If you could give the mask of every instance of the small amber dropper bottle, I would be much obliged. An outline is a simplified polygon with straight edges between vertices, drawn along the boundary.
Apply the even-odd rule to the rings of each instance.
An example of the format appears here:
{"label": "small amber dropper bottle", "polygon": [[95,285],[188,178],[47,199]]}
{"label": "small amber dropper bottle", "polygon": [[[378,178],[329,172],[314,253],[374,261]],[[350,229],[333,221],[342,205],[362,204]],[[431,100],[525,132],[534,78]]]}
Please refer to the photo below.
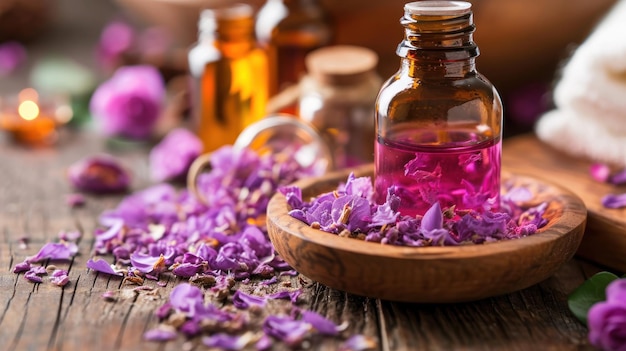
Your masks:
{"label": "small amber dropper bottle", "polygon": [[233,143],[241,131],[247,126],[263,118],[268,100],[269,79],[267,54],[257,46],[254,31],[254,14],[251,6],[244,4],[236,4],[227,7],[203,10],[199,23],[199,41],[189,52],[190,73],[194,79],[193,100],[194,119],[197,124],[198,134],[204,144],[205,152],[210,152],[224,145]]}
{"label": "small amber dropper bottle", "polygon": [[332,37],[332,29],[328,15],[319,0],[267,0],[258,12],[256,24],[256,35],[262,47],[268,51],[270,66],[270,96],[274,95],[286,88],[297,84],[301,77],[305,72],[305,56],[313,50],[330,44]]}

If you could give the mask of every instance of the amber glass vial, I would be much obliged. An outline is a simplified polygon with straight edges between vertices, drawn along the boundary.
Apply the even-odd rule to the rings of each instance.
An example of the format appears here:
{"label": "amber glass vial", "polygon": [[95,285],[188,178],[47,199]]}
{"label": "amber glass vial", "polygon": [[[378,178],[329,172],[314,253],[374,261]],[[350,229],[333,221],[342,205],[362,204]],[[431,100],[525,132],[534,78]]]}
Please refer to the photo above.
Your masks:
{"label": "amber glass vial", "polygon": [[500,169],[502,125],[502,107],[500,97],[492,84],[476,70],[475,60],[479,51],[471,36],[475,29],[470,3],[461,1],[419,1],[406,4],[401,22],[406,34],[396,50],[401,62],[400,69],[383,85],[376,102],[376,126],[375,177],[377,201],[384,202],[390,187],[394,187],[401,198],[401,214],[421,215],[438,200],[442,208],[454,206],[458,209],[482,211],[496,209],[499,205]]}
{"label": "amber glass vial", "polygon": [[254,13],[251,6],[244,4],[238,4],[228,7],[202,10],[199,23],[199,40],[189,53],[189,64],[195,87],[192,93],[194,116],[198,134],[204,144],[205,152],[210,152],[224,145],[233,143],[244,128],[264,117],[268,98],[269,81],[268,62],[266,52],[258,47],[254,34]]}
{"label": "amber glass vial", "polygon": [[270,94],[273,95],[287,87],[296,84],[305,72],[305,56],[313,50],[330,44],[332,39],[332,30],[329,18],[318,0],[268,0],[258,12],[256,26],[256,34],[260,44],[268,51],[270,70]]}

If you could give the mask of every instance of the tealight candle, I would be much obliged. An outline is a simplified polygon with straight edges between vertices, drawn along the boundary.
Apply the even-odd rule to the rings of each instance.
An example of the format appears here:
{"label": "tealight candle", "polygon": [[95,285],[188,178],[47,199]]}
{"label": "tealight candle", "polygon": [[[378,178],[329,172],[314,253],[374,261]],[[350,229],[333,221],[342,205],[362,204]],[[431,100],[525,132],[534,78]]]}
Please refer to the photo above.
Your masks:
{"label": "tealight candle", "polygon": [[57,138],[57,127],[68,122],[72,117],[72,110],[70,106],[59,98],[48,98],[40,97],[36,90],[28,88],[21,91],[18,95],[0,100],[0,128],[7,131],[16,142],[32,145],[45,145],[53,143]]}

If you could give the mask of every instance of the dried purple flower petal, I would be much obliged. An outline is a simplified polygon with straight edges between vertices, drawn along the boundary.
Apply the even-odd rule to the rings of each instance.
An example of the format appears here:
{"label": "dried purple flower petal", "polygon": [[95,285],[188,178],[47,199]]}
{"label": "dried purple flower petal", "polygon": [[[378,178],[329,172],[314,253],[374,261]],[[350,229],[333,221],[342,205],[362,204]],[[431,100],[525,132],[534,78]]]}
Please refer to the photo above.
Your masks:
{"label": "dried purple flower petal", "polygon": [[145,29],[141,32],[137,40],[137,46],[140,54],[144,57],[148,57],[152,56],[161,57],[165,54],[171,45],[173,39],[170,32],[165,28],[157,26],[153,26]]}
{"label": "dried purple flower petal", "polygon": [[184,277],[187,278],[192,277],[197,274],[201,272],[203,268],[201,264],[183,263],[174,268],[172,271],[173,274],[180,277]]}
{"label": "dried purple flower petal", "polygon": [[43,280],[40,275],[31,269],[23,275],[28,280],[34,283],[42,283],[43,281]]}
{"label": "dried purple flower petal", "polygon": [[114,21],[105,26],[100,35],[100,39],[97,48],[98,61],[106,68],[109,69],[113,68],[121,63],[123,54],[130,50],[135,40],[136,32],[131,26],[124,22],[118,21]]}
{"label": "dried purple flower petal", "polygon": [[624,194],[609,194],[603,197],[601,201],[602,201],[602,205],[607,208],[615,209],[622,208],[626,207],[626,193],[622,193]]}
{"label": "dried purple flower petal", "polygon": [[240,336],[230,335],[223,333],[218,333],[202,339],[204,345],[208,347],[217,348],[230,351],[234,351],[241,350],[247,346],[252,340],[252,335],[249,333]]}
{"label": "dried purple flower petal", "polygon": [[168,341],[176,339],[178,335],[175,329],[170,327],[160,326],[156,328],[145,332],[143,336],[144,340],[151,341]]}
{"label": "dried purple flower petal", "polygon": [[609,178],[609,182],[614,185],[621,185],[626,184],[626,168],[614,174]]}
{"label": "dried purple flower petal", "polygon": [[110,155],[103,154],[87,157],[80,160],[71,165],[68,170],[68,177],[73,186],[82,191],[97,193],[113,193],[127,190],[130,183],[130,176],[117,159]]}
{"label": "dried purple flower petal", "polygon": [[284,195],[285,195],[287,203],[292,209],[299,209],[303,206],[302,196],[302,192],[300,188],[296,186],[286,186],[278,188],[278,191]]}
{"label": "dried purple flower petal", "polygon": [[278,283],[278,278],[277,276],[273,276],[269,279],[263,280],[260,284],[264,286],[267,286],[272,285]]}
{"label": "dried purple flower petal", "polygon": [[435,202],[424,215],[422,219],[420,231],[425,238],[432,240],[434,245],[442,245],[448,243],[455,243],[454,239],[450,235],[449,230],[443,228],[443,215],[439,203]]}
{"label": "dried purple flower petal", "polygon": [[14,273],[19,273],[28,271],[31,269],[31,265],[28,261],[24,261],[15,265],[12,271]]}
{"label": "dried purple flower petal", "polygon": [[400,216],[398,210],[400,202],[400,198],[392,193],[392,189],[389,190],[385,203],[377,207],[373,215],[372,216],[372,220],[369,226],[372,227],[380,227],[391,224],[395,223]]}
{"label": "dried purple flower petal", "polygon": [[[522,213],[520,215],[518,219],[518,225],[523,226],[529,224],[534,224],[538,228],[543,226],[548,222],[543,216],[547,208],[548,204],[544,202],[537,206],[530,208]],[[503,224],[500,230],[502,232],[506,231],[505,230]],[[504,221],[508,221],[508,218],[503,218],[500,220]]]}
{"label": "dried purple flower petal", "polygon": [[85,205],[86,201],[86,199],[84,195],[78,193],[74,193],[72,194],[68,194],[65,199],[68,206],[73,208],[78,207]]}
{"label": "dried purple flower petal", "polygon": [[154,128],[159,116],[165,95],[165,88],[163,80],[158,70],[152,66],[145,65],[129,66],[119,68],[110,79],[99,86],[91,97],[90,108],[94,118],[99,125],[103,133],[108,136],[120,136],[135,139],[143,139],[149,136]]}
{"label": "dried purple flower petal", "polygon": [[111,291],[105,291],[105,292],[101,294],[101,296],[104,300],[109,301],[114,301],[116,300],[117,292]]}
{"label": "dried purple flower petal", "polygon": [[155,266],[159,260],[163,260],[162,256],[157,256],[157,257],[138,252],[134,252],[136,253],[131,254],[130,259],[132,266],[141,272],[145,273],[149,273],[153,271]]}
{"label": "dried purple flower petal", "polygon": [[525,187],[521,186],[519,187],[515,187],[510,189],[505,193],[501,195],[501,200],[504,202],[521,203],[526,201],[530,201],[533,197],[532,191]]}
{"label": "dried purple flower petal", "polygon": [[273,299],[288,299],[290,300],[292,304],[296,304],[298,298],[301,294],[303,290],[299,289],[298,290],[290,291],[282,291],[274,293],[269,295],[268,298]]}
{"label": "dried purple flower petal", "polygon": [[171,307],[181,312],[186,313],[189,317],[193,317],[197,311],[201,310],[204,303],[204,296],[202,292],[199,288],[189,284],[184,283],[176,286],[171,290],[169,301]]}
{"label": "dried purple flower petal", "polygon": [[378,348],[378,344],[374,338],[369,337],[359,334],[352,336],[345,341],[340,347],[339,351],[360,351],[373,350]]}
{"label": "dried purple flower petal", "polygon": [[152,149],[149,156],[150,172],[151,178],[155,181],[160,182],[172,180],[181,180],[185,178],[191,164],[201,153],[203,149],[203,145],[200,139],[194,134],[186,129],[180,128],[170,131],[164,139]]}
{"label": "dried purple flower petal", "polygon": [[233,304],[236,308],[243,309],[247,309],[253,307],[264,307],[266,303],[266,297],[256,296],[244,293],[239,290],[237,290],[233,296]]}
{"label": "dried purple flower petal", "polygon": [[0,77],[8,75],[15,71],[22,63],[26,60],[27,54],[26,50],[23,45],[16,41],[8,41],[0,44]]}
{"label": "dried purple flower petal", "polygon": [[263,351],[268,350],[272,347],[273,343],[272,339],[268,336],[265,334],[263,334],[256,343],[255,345],[255,349],[259,351]]}
{"label": "dried purple flower petal", "polygon": [[45,267],[41,266],[34,266],[24,274],[24,278],[32,282],[37,283],[42,283],[43,281],[40,275],[44,275],[48,273]]}
{"label": "dried purple flower petal", "polygon": [[42,275],[47,274],[47,271],[46,267],[42,266],[36,266],[32,267],[31,270],[29,270],[35,274]]}
{"label": "dried purple flower petal", "polygon": [[599,182],[605,182],[609,179],[610,173],[610,168],[607,164],[601,163],[593,163],[590,167],[590,169],[589,169],[591,177],[595,180]]}
{"label": "dried purple flower petal", "polygon": [[59,286],[64,286],[68,284],[69,282],[68,272],[65,270],[57,269],[53,271],[53,272],[50,276],[50,280],[52,284]]}
{"label": "dried purple flower petal", "polygon": [[201,328],[200,324],[199,319],[196,318],[185,321],[179,328],[179,332],[183,334],[188,337],[192,337],[197,335],[201,332]]}
{"label": "dried purple flower petal", "polygon": [[78,240],[82,235],[81,231],[76,230],[72,230],[74,231],[60,231],[57,235],[60,241],[67,241],[74,242]]}
{"label": "dried purple flower petal", "polygon": [[363,232],[367,231],[371,217],[371,208],[368,200],[359,196],[345,194],[347,195],[341,196],[334,201],[332,206],[331,215],[338,228],[345,226],[349,231],[353,232],[357,230]]}
{"label": "dried purple flower petal", "polygon": [[95,260],[89,259],[86,265],[87,267],[88,268],[93,270],[99,272],[112,275],[122,276],[124,274],[123,273],[116,271],[108,262],[103,259]]}
{"label": "dried purple flower petal", "polygon": [[335,336],[348,325],[339,326],[334,323],[328,319],[313,311],[302,311],[302,320],[312,325],[316,329],[319,334],[326,335]]}
{"label": "dried purple flower petal", "polygon": [[344,190],[347,195],[353,195],[361,197],[369,201],[373,198],[374,193],[374,189],[371,180],[367,177],[355,177],[353,173],[350,173],[348,177],[345,185]]}
{"label": "dried purple flower petal", "polygon": [[305,338],[311,333],[312,327],[310,323],[300,320],[295,320],[289,317],[284,317],[271,315],[266,318],[263,324],[263,329],[266,334],[280,340],[293,347],[300,345]]}
{"label": "dried purple flower petal", "polygon": [[299,274],[296,270],[290,269],[279,273],[280,276],[286,275],[291,276],[297,276]]}
{"label": "dried purple flower petal", "polygon": [[36,255],[27,258],[26,261],[33,263],[39,262],[43,260],[49,259],[54,260],[68,260],[72,257],[78,252],[78,248],[76,244],[72,242],[63,242],[61,243],[48,243],[44,245]]}

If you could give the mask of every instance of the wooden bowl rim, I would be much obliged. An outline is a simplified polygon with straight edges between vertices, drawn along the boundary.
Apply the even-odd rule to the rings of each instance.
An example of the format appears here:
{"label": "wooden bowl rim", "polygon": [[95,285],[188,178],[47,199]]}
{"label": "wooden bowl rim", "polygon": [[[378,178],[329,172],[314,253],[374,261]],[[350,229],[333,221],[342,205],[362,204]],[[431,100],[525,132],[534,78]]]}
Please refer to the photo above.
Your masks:
{"label": "wooden bowl rim", "polygon": [[[275,194],[271,199],[268,205],[267,219],[284,232],[315,245],[320,245],[331,249],[376,257],[404,257],[408,259],[439,260],[448,258],[456,260],[461,259],[499,255],[509,252],[517,251],[520,246],[529,247],[549,243],[567,235],[585,222],[587,211],[582,200],[571,191],[553,183],[527,175],[503,171],[503,181],[515,177],[529,179],[558,190],[557,194],[551,200],[561,204],[561,215],[553,219],[536,233],[532,235],[520,238],[479,244],[470,244],[455,246],[434,246],[420,247],[389,245],[350,238],[341,237],[335,234],[312,228],[288,214],[288,207],[285,196],[279,193]],[[301,180],[292,184],[304,190],[318,181],[321,177]],[[551,229],[556,225],[563,222],[572,223],[570,230],[559,233]],[[288,226],[297,222],[302,223],[302,233],[290,230]],[[357,169],[354,173],[358,176],[369,171],[372,165]],[[274,209],[280,209],[280,213],[270,212]],[[343,172],[334,172],[337,176]],[[579,211],[582,207],[584,212]],[[569,201],[564,200],[569,197]]]}

